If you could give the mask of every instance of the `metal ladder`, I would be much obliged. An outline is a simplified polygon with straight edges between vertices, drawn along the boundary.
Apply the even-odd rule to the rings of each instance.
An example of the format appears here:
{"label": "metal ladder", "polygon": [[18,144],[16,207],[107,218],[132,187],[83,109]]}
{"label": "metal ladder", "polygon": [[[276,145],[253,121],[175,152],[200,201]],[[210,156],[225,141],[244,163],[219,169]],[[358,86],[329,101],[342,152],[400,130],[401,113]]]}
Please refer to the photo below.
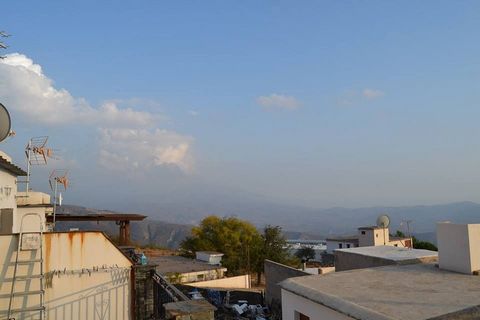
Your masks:
{"label": "metal ladder", "polygon": [[[44,292],[44,288],[43,283],[44,279],[43,268],[43,226],[40,214],[34,213],[26,213],[21,219],[19,236],[13,275],[7,319],[10,320],[14,314],[29,313],[39,312],[39,320],[45,319]],[[34,296],[39,295],[39,305],[37,306],[15,309],[12,308],[15,297],[27,297]],[[39,279],[39,290],[28,290],[20,292],[15,292],[15,286],[17,281],[23,281],[34,280]],[[23,227],[24,219],[29,216],[36,216],[39,220],[39,232],[23,232]],[[35,249],[22,249],[23,235],[26,234],[39,235],[39,247]],[[32,271],[36,263],[40,263],[40,273],[35,275],[17,276],[18,266],[21,265],[32,266]],[[19,251],[36,251],[33,259],[25,260],[19,260]],[[38,250],[40,250],[40,256],[38,259]]]}

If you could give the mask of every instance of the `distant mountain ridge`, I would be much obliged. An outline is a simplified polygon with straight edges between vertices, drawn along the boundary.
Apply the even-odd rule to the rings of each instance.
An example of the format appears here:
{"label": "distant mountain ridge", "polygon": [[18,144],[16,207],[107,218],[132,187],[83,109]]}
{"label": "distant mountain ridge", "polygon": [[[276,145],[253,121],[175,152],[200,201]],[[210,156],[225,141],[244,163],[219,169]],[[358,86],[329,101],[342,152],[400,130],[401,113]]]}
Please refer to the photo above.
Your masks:
{"label": "distant mountain ridge", "polygon": [[[402,221],[411,220],[410,231],[420,239],[435,242],[435,230],[437,221],[449,221],[459,223],[480,223],[480,204],[472,202],[461,202],[439,205],[358,208],[354,209],[337,207],[328,209],[317,209],[286,205],[272,204],[268,202],[248,203],[238,202],[227,208],[227,204],[217,201],[208,208],[202,209],[197,206],[185,205],[177,210],[182,212],[176,216],[174,206],[167,210],[161,206],[148,212],[141,210],[149,217],[143,222],[132,222],[131,232],[133,241],[140,244],[153,244],[170,248],[177,248],[181,241],[190,234],[191,227],[209,214],[215,214],[219,216],[236,216],[251,222],[261,229],[266,225],[278,225],[282,227],[287,238],[310,239],[321,239],[334,234],[338,235],[355,233],[359,226],[371,225],[375,224],[377,215],[387,213],[391,219],[390,232],[398,230],[406,231],[406,225]],[[60,223],[58,227],[67,230],[71,227],[78,227],[91,230],[102,230],[114,236],[118,234],[118,227],[113,223],[80,222],[82,223]],[[114,211],[91,209],[78,206],[65,205],[59,208],[59,213],[87,214],[92,213],[119,213]],[[200,212],[206,212],[203,216]]]}

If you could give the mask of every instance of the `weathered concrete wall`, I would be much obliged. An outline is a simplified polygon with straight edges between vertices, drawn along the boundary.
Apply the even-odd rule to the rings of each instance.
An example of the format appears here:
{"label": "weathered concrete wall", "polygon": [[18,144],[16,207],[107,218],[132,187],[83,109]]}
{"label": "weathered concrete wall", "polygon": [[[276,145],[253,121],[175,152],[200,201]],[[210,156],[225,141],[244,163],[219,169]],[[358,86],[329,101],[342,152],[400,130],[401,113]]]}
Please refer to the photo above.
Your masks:
{"label": "weathered concrete wall", "polygon": [[[68,319],[80,320],[85,319],[131,319],[130,300],[131,287],[130,278],[130,271],[132,263],[100,232],[67,232],[63,233],[44,233],[43,245],[45,302],[47,320]],[[4,315],[8,308],[16,252],[18,240],[18,235],[0,235],[0,315]],[[14,300],[14,308],[22,308],[38,305],[38,295],[32,296],[19,297]],[[40,289],[38,279],[26,281],[18,281],[14,291],[19,292]],[[35,275],[40,273],[40,263],[18,267],[17,276],[26,275]],[[40,259],[40,251],[20,251],[19,260]],[[38,312],[30,314],[16,314],[14,319],[38,319]]]}
{"label": "weathered concrete wall", "polygon": [[219,288],[242,289],[250,289],[250,275],[240,275],[242,276],[231,277],[220,279],[208,281],[194,282],[189,285],[196,287],[207,288]]}
{"label": "weathered concrete wall", "polygon": [[428,263],[437,262],[438,260],[437,256],[428,256],[424,257],[401,260],[397,261],[389,259],[369,256],[351,252],[339,251],[335,251],[335,272],[357,269],[369,268],[399,264],[404,265],[409,264],[424,263]]}
{"label": "weathered concrete wall", "polygon": [[195,272],[177,273],[166,273],[165,276],[171,283],[185,284],[212,280],[219,279],[223,278],[227,270],[226,268],[219,267],[218,269],[199,271]]}
{"label": "weathered concrete wall", "polygon": [[277,284],[289,278],[310,275],[303,271],[292,268],[288,266],[277,263],[269,260],[265,260],[264,264],[265,284],[266,282],[265,291],[265,298],[267,305],[274,309],[278,311],[281,309],[281,303],[282,299],[281,292],[281,287]]}
{"label": "weathered concrete wall", "polygon": [[300,313],[306,316],[311,320],[353,320],[354,318],[349,317],[330,308],[324,306],[320,304],[307,299],[282,289],[281,293],[282,297],[282,320],[299,320],[300,316]]}
{"label": "weathered concrete wall", "polygon": [[376,257],[365,256],[357,254],[347,253],[348,252],[335,251],[335,272],[357,269],[377,267],[391,265],[395,264],[395,262],[391,260],[384,259]]}

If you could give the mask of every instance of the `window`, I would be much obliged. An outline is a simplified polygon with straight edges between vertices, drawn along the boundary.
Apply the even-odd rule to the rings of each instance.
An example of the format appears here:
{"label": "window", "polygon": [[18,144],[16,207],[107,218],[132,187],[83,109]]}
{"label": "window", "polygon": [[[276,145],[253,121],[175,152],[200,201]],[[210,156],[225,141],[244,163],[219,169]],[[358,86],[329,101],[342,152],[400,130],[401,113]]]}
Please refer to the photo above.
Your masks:
{"label": "window", "polygon": [[364,235],[367,233],[365,231],[361,231],[361,234]]}
{"label": "window", "polygon": [[197,277],[197,281],[201,281],[204,280],[204,274],[198,274]]}
{"label": "window", "polygon": [[394,244],[395,247],[398,247],[398,244]]}
{"label": "window", "polygon": [[343,245],[342,243],[339,243],[339,247],[340,249],[344,246]]}
{"label": "window", "polygon": [[376,235],[377,239],[378,237],[378,232]]}
{"label": "window", "polygon": [[352,246],[349,244],[346,245],[348,249],[349,248]]}
{"label": "window", "polygon": [[300,313],[302,312],[295,311],[295,320],[310,320],[310,317],[305,315],[306,314]]}

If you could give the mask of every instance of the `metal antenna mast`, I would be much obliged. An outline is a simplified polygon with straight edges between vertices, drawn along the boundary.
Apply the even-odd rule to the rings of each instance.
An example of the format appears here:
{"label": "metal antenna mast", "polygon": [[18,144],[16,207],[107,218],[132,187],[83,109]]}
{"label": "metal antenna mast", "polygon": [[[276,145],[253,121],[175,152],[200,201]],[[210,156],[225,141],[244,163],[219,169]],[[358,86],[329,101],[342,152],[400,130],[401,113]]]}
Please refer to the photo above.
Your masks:
{"label": "metal antenna mast", "polygon": [[31,167],[35,165],[46,165],[48,161],[48,158],[53,158],[53,149],[47,147],[48,136],[41,136],[37,137],[32,137],[29,141],[25,149],[25,153],[27,158],[27,175],[25,183],[26,183],[26,196],[28,196],[30,180],[31,171]]}
{"label": "metal antenna mast", "polygon": [[58,184],[63,185],[65,191],[68,188],[70,181],[68,177],[68,170],[64,169],[57,169],[52,171],[50,175],[49,180],[50,187],[54,193],[53,202],[53,228],[55,228],[56,218],[56,210],[57,204],[61,206],[62,199],[61,192],[58,196]]}

